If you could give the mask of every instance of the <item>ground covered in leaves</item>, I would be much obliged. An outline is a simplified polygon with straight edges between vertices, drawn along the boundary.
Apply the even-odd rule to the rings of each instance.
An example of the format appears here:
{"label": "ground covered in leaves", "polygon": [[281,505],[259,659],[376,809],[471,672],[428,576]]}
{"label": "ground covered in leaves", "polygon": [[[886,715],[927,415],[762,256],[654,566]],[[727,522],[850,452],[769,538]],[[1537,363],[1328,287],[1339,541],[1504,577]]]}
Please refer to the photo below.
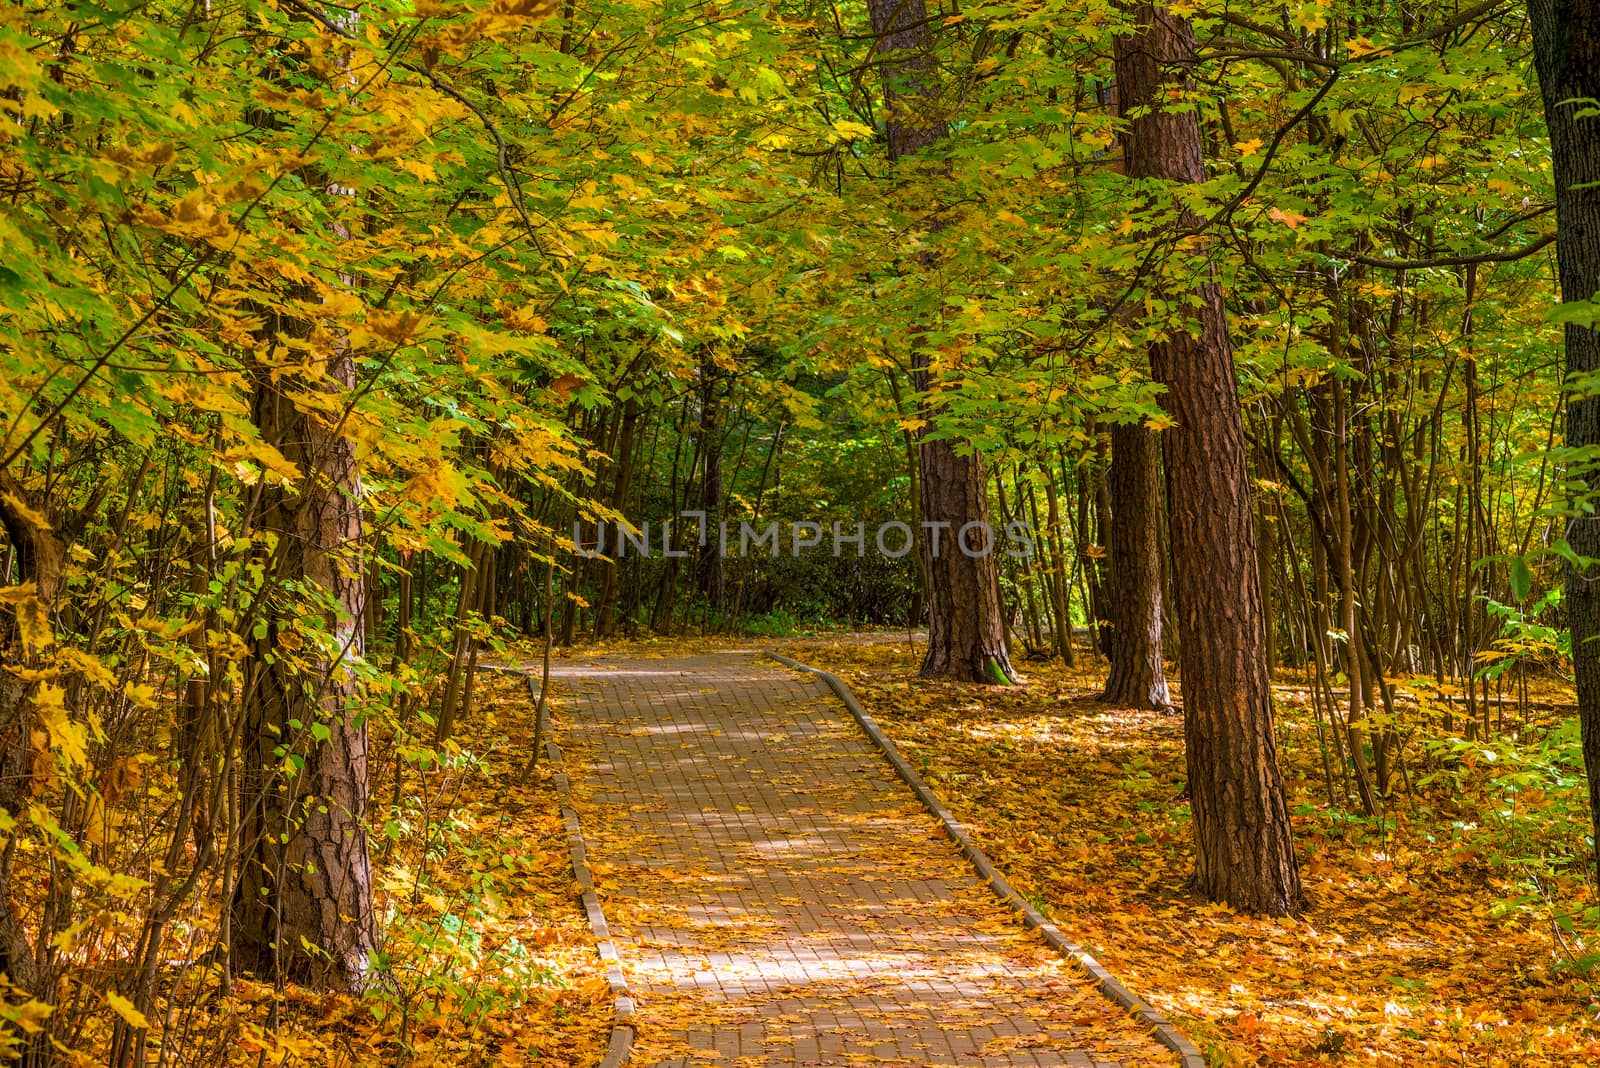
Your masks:
{"label": "ground covered in leaves", "polygon": [[786,643],[784,652],[840,674],[1015,884],[1131,987],[1181,1024],[1214,1065],[1382,1065],[1565,1066],[1600,1063],[1600,988],[1592,971],[1593,890],[1572,858],[1587,849],[1580,781],[1558,754],[1571,725],[1556,716],[1488,743],[1445,737],[1421,710],[1403,731],[1413,792],[1394,797],[1381,821],[1328,801],[1311,713],[1294,687],[1279,687],[1280,743],[1308,903],[1295,920],[1257,920],[1196,899],[1184,885],[1192,865],[1180,718],[1106,707],[1095,700],[1106,669],[1093,657],[1077,671],[1053,664],[1026,664],[1027,686],[1002,688],[927,682],[916,677],[921,652],[900,640],[821,639]]}
{"label": "ground covered in leaves", "polygon": [[372,812],[375,892],[390,975],[363,998],[319,995],[291,987],[275,994],[271,984],[237,979],[226,997],[217,992],[214,974],[192,968],[173,991],[156,1041],[167,1044],[170,1063],[190,1065],[426,1066],[499,1066],[535,1064],[552,1068],[589,1068],[600,1061],[610,1029],[612,1006],[587,923],[578,908],[559,805],[547,767],[525,780],[521,768],[531,750],[532,706],[522,682],[480,675],[477,707],[452,740],[436,748],[419,739],[375,739]]}

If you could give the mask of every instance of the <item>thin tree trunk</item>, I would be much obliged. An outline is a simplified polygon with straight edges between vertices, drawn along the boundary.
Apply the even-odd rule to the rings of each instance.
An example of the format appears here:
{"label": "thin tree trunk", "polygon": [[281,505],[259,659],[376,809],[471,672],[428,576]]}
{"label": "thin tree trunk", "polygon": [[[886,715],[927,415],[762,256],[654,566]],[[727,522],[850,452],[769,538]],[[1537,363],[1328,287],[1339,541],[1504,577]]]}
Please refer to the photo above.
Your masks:
{"label": "thin tree trunk", "polygon": [[[634,442],[640,406],[635,398],[629,397],[625,402],[619,447],[618,471],[610,503],[613,510],[622,513],[632,480],[635,463]],[[617,596],[617,557],[621,540],[620,530],[605,561],[601,561],[602,587],[596,612],[595,636],[602,639],[611,637],[615,630],[615,607]]]}
{"label": "thin tree trunk", "polygon": [[[1070,585],[1066,571],[1062,524],[1054,473],[1047,462],[1043,467],[1047,506],[1047,525],[1043,531],[1044,541],[1050,555],[1050,568],[1047,578],[1047,583],[1055,626],[1054,638],[1057,652],[1068,667],[1075,666],[1070,601]],[[1039,527],[1037,509],[1030,486],[1029,499],[1035,529]]]}
{"label": "thin tree trunk", "polygon": [[453,621],[452,652],[435,728],[434,744],[438,745],[450,737],[453,730],[465,666],[471,641],[468,618],[480,598],[481,587],[484,580],[484,564],[489,550],[483,542],[476,542],[471,548],[467,564],[460,576],[457,601]]}
{"label": "thin tree trunk", "polygon": [[724,485],[723,466],[725,406],[726,400],[721,384],[722,374],[708,355],[701,363],[701,414],[700,425],[702,468],[699,507],[702,513],[700,546],[696,566],[697,585],[708,610],[720,617],[726,606],[726,572],[720,537],[724,511]]}

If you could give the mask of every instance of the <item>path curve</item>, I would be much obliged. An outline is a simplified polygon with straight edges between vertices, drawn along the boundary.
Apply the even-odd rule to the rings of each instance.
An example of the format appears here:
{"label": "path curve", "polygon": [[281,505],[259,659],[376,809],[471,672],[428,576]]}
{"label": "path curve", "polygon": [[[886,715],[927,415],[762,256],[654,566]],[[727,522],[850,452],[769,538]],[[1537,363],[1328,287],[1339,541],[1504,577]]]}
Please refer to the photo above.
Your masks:
{"label": "path curve", "polygon": [[561,663],[555,673],[566,695],[561,732],[593,869],[638,1004],[635,1063],[658,1068],[857,1065],[926,1066],[1171,1066],[1178,1061],[998,902],[821,681],[778,667],[752,649],[667,657],[615,656]]}

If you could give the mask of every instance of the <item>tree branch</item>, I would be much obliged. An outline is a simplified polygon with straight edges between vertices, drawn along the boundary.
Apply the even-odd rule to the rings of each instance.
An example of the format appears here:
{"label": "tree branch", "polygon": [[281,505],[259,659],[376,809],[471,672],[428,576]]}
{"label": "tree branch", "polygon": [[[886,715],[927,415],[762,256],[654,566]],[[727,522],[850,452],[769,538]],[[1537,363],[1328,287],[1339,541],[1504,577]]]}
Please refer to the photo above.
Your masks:
{"label": "tree branch", "polygon": [[1557,235],[1553,232],[1541,236],[1521,248],[1503,251],[1403,260],[1381,258],[1358,253],[1335,253],[1336,258],[1371,267],[1392,270],[1413,270],[1490,263],[1513,262],[1532,255],[1553,243]]}

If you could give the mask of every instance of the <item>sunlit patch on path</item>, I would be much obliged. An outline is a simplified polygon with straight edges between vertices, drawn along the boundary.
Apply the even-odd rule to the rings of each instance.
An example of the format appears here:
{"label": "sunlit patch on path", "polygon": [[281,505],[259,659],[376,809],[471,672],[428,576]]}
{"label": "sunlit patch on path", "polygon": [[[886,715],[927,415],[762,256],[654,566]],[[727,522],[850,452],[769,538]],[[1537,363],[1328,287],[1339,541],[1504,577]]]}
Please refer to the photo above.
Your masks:
{"label": "sunlit patch on path", "polygon": [[820,682],[772,666],[751,651],[660,658],[613,658],[563,665],[557,673],[566,695],[562,731],[597,881],[641,1010],[633,1063],[658,1066],[727,1065],[1059,1066],[1171,1065],[1174,1059],[997,903]]}

